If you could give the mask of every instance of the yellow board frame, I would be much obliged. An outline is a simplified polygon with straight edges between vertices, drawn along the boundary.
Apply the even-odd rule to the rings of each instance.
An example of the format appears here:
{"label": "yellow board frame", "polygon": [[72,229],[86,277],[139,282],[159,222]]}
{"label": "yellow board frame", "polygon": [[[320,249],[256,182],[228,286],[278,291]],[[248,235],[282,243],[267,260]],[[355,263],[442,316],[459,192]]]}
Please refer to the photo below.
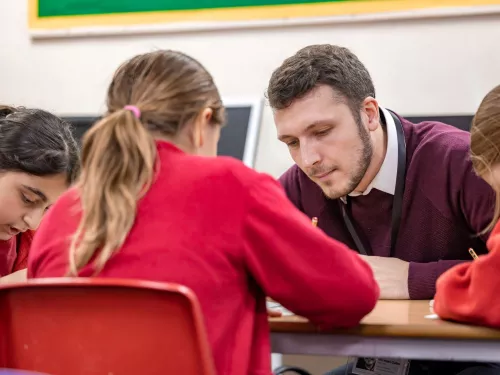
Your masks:
{"label": "yellow board frame", "polygon": [[99,26],[117,26],[170,23],[191,22],[230,21],[247,21],[279,19],[334,16],[418,10],[429,8],[458,7],[474,7],[490,5],[500,5],[500,0],[371,0],[346,2],[284,5],[198,10],[131,13],[123,14],[44,17],[38,17],[38,0],[29,0],[29,28],[34,29],[54,29]]}

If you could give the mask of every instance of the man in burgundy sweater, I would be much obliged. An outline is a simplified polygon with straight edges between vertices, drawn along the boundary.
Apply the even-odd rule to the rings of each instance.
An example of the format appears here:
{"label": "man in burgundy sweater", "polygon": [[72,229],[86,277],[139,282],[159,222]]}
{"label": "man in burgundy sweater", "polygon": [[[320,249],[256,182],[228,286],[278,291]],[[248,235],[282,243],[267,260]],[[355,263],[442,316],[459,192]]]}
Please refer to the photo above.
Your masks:
{"label": "man in burgundy sweater", "polygon": [[[286,144],[295,163],[280,179],[290,199],[296,207],[309,216],[318,218],[318,226],[332,237],[357,250],[370,265],[380,286],[382,299],[433,299],[437,277],[454,265],[471,259],[468,249],[472,247],[478,253],[486,253],[486,236],[477,236],[492,219],[495,197],[493,190],[481,179],[474,174],[469,156],[469,133],[441,123],[429,122],[414,124],[380,106],[375,98],[375,89],[368,71],[355,55],[346,48],[330,45],[315,45],[304,48],[283,62],[270,79],[267,95],[273,111],[279,139]],[[455,374],[472,365],[463,363],[413,363],[409,374]],[[428,372],[421,372],[421,368],[429,368]]]}

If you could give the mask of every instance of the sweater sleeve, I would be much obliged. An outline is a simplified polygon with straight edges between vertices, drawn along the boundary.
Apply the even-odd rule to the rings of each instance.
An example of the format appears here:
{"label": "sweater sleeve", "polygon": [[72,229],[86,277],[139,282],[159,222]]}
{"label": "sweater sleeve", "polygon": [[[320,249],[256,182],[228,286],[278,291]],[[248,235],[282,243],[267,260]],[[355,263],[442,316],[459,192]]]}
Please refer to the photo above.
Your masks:
{"label": "sweater sleeve", "polygon": [[[453,214],[452,220],[462,223],[461,228],[469,232],[472,237],[483,231],[490,222],[493,216],[493,210],[495,206],[495,193],[488,184],[475,174],[469,156],[469,142],[463,140],[462,135],[454,150],[447,152],[444,157],[447,161],[446,169],[448,193]],[[468,261],[458,259],[464,257],[457,253],[456,260],[442,260],[426,263],[410,263],[408,284],[410,299],[432,299],[436,291],[436,282],[440,275],[455,266]],[[435,158],[444,156],[440,154],[430,154]],[[488,235],[482,235],[481,239],[486,242]],[[464,248],[455,250],[463,252]]]}
{"label": "sweater sleeve", "polygon": [[[490,223],[493,217],[496,198],[494,190],[481,178],[477,176],[472,167],[471,161],[467,158],[462,165],[456,167],[452,165],[450,170],[463,170],[463,176],[459,184],[460,187],[457,212],[462,214],[466,221],[472,235],[476,235],[484,230]],[[480,236],[485,243],[488,239],[489,233]]]}
{"label": "sweater sleeve", "polygon": [[319,229],[312,226],[310,219],[294,208],[274,179],[261,174],[250,190],[246,215],[243,226],[243,234],[245,262],[251,274],[266,294],[293,312],[307,318],[321,328],[354,326],[374,308],[378,298],[379,290],[370,267],[354,252],[341,243],[330,238]]}
{"label": "sweater sleeve", "polygon": [[13,268],[13,272],[27,268],[29,252],[32,244],[34,235],[34,231],[29,230],[19,235],[19,242],[17,248],[17,256]]}
{"label": "sweater sleeve", "polygon": [[464,260],[440,260],[440,261],[424,263],[414,262],[410,262],[408,281],[408,286],[410,299],[415,300],[431,299],[434,297],[436,290],[436,281],[441,274],[452,267],[465,262]]}
{"label": "sweater sleeve", "polygon": [[480,256],[478,260],[461,264],[448,270],[438,279],[434,305],[434,310],[441,318],[463,322],[500,328],[500,301],[497,297],[500,286],[500,278],[498,271],[500,264],[500,227],[498,224],[488,243],[490,254]]}

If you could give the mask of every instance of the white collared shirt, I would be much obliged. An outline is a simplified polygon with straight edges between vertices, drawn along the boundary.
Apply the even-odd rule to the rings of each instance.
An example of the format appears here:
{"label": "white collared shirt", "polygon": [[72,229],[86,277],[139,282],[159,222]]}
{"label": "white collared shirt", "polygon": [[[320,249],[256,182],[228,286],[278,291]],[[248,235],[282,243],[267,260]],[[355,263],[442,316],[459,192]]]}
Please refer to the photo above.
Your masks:
{"label": "white collared shirt", "polygon": [[[397,176],[398,156],[398,142],[397,138],[396,125],[392,116],[385,108],[380,107],[381,113],[385,120],[387,135],[387,146],[385,158],[378,173],[363,193],[352,191],[349,196],[367,195],[374,188],[392,195],[394,196]],[[345,202],[345,197],[341,199]]]}

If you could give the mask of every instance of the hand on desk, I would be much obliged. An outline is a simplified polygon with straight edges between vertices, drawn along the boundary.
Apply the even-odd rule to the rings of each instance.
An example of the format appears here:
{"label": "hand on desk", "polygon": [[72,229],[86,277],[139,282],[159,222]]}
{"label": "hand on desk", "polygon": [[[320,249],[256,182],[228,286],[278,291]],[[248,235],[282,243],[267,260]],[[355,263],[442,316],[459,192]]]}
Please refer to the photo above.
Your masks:
{"label": "hand on desk", "polygon": [[380,289],[380,295],[379,299],[409,299],[408,283],[409,263],[396,258],[360,255],[360,257],[368,263],[373,272]]}
{"label": "hand on desk", "polygon": [[283,315],[281,311],[279,310],[267,308],[267,313],[268,317],[273,318],[277,317],[281,317]]}
{"label": "hand on desk", "polygon": [[[276,304],[277,307],[279,304],[273,301],[270,297],[266,297],[266,300],[267,314],[269,318],[280,317],[283,315],[281,310],[274,308],[273,308]],[[269,307],[269,306],[273,306],[273,307]]]}

